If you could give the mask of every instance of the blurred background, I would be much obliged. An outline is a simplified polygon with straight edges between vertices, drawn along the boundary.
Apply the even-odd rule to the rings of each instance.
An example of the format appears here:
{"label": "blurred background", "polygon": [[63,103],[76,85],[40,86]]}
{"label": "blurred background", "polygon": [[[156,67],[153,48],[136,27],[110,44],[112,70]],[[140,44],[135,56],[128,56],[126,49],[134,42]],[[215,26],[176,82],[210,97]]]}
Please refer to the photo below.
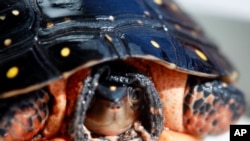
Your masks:
{"label": "blurred background", "polygon": [[[195,21],[201,25],[209,37],[216,43],[221,47],[221,51],[227,56],[237,69],[239,72],[240,77],[236,85],[245,93],[246,100],[248,103],[246,114],[239,122],[238,124],[250,124],[250,7],[250,0],[230,0],[232,1],[224,0],[208,0],[210,1],[202,0],[175,0],[183,10],[187,12]],[[217,137],[210,137],[204,140],[206,141],[229,141],[229,132]]]}

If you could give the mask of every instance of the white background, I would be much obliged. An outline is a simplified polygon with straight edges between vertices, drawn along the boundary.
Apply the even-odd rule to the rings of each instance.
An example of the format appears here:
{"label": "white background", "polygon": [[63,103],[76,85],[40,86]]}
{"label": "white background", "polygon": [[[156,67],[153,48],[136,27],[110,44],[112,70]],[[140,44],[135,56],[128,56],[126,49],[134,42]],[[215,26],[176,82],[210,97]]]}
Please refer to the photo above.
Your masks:
{"label": "white background", "polygon": [[[238,80],[237,87],[241,89],[246,95],[246,101],[248,101],[247,111],[245,116],[237,123],[242,124],[250,124],[250,0],[188,0],[175,0],[180,6],[202,26],[207,33],[221,48],[221,49],[231,61],[238,70],[240,74],[240,79]],[[205,141],[229,141],[229,132],[228,132],[220,136],[206,138]]]}
{"label": "white background", "polygon": [[231,19],[237,20],[246,21],[250,22],[250,1],[248,0],[204,0],[174,0],[178,3],[184,8],[192,13],[196,13],[200,12],[200,14],[204,14],[212,16],[216,16],[225,17]]}

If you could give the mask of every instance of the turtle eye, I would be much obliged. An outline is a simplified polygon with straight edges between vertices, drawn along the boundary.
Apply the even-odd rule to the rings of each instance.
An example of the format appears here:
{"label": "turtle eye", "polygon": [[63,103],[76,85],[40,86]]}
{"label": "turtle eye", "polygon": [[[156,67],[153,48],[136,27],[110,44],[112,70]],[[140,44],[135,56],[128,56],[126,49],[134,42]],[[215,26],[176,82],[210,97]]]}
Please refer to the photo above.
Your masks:
{"label": "turtle eye", "polygon": [[140,104],[140,103],[142,100],[143,94],[143,90],[140,88],[134,88],[130,87],[129,90],[128,99],[130,104],[133,108],[137,108]]}

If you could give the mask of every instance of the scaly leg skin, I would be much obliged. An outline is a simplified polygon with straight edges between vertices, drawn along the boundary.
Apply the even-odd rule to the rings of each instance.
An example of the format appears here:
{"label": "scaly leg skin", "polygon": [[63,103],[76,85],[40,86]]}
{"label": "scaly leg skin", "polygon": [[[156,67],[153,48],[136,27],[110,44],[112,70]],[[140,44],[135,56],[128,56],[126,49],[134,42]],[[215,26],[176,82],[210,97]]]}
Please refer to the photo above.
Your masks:
{"label": "scaly leg skin", "polygon": [[0,140],[8,141],[19,140],[30,140],[38,134],[42,129],[48,117],[49,113],[49,98],[50,98],[48,93],[42,89],[41,90],[37,90],[29,93],[17,96],[7,99],[1,99],[0,104],[0,112],[1,110],[0,119]]}
{"label": "scaly leg skin", "polygon": [[135,121],[134,126],[135,131],[139,132],[143,140],[144,141],[152,141],[150,133],[145,130],[143,126],[142,126],[140,122],[136,122]]}
{"label": "scaly leg skin", "polygon": [[184,112],[184,123],[185,129],[187,133],[176,132],[169,129],[164,129],[158,141],[199,141],[208,134],[220,134],[228,130],[230,124],[235,123],[244,112],[245,106],[244,95],[237,89],[231,85],[217,80],[201,82],[198,80],[192,81],[188,91],[185,97]]}
{"label": "scaly leg skin", "polygon": [[184,125],[186,132],[187,132],[193,135],[200,136],[204,136],[208,134],[217,135],[223,133],[229,129],[229,125],[236,122],[245,111],[245,102],[243,93],[231,85],[218,80],[209,81],[201,82],[197,81],[193,83],[194,85],[191,84],[189,91],[185,96],[184,113]]}

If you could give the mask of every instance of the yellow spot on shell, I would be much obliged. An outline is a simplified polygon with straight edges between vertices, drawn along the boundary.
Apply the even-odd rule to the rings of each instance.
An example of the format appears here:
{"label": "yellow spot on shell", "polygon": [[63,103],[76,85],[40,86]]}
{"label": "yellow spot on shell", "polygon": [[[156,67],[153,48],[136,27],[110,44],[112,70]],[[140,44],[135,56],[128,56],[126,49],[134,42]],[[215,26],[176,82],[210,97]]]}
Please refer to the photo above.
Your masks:
{"label": "yellow spot on shell", "polygon": [[6,16],[0,16],[0,20],[4,21],[6,18]]}
{"label": "yellow spot on shell", "polygon": [[161,0],[154,0],[154,3],[158,5],[162,5],[163,3],[163,1]]}
{"label": "yellow spot on shell", "polygon": [[156,41],[152,40],[150,41],[152,45],[156,48],[160,48],[160,46]]}
{"label": "yellow spot on shell", "polygon": [[16,77],[17,76],[19,72],[19,68],[15,66],[12,67],[7,71],[6,76],[8,79],[12,79]]}
{"label": "yellow spot on shell", "polygon": [[17,16],[21,13],[17,10],[12,10],[12,14],[15,16]]}
{"label": "yellow spot on shell", "polygon": [[115,86],[110,86],[109,90],[110,88],[110,91],[116,91],[117,87]]}
{"label": "yellow spot on shell", "polygon": [[47,28],[50,28],[54,26],[54,23],[52,22],[47,22],[46,25]]}
{"label": "yellow spot on shell", "polygon": [[196,49],[195,52],[202,60],[207,61],[208,60],[205,54],[199,50]]}
{"label": "yellow spot on shell", "polygon": [[70,48],[69,47],[65,47],[61,49],[61,56],[64,57],[68,57],[70,54]]}
{"label": "yellow spot on shell", "polygon": [[105,34],[106,39],[110,42],[112,42],[113,38],[112,40],[112,37],[107,34]]}
{"label": "yellow spot on shell", "polygon": [[9,38],[8,38],[4,40],[4,44],[6,47],[11,45],[12,44],[12,40]]}

